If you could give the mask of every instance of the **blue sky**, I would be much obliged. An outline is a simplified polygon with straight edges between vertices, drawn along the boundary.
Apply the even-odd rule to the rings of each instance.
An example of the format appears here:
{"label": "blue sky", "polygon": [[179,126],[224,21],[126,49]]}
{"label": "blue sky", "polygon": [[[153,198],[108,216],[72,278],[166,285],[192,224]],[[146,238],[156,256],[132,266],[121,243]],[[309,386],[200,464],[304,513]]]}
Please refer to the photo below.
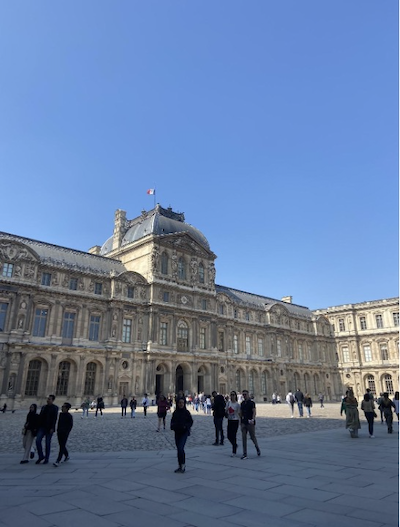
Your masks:
{"label": "blue sky", "polygon": [[216,255],[217,283],[276,298],[292,294],[294,302],[314,308],[398,296],[398,1],[358,0],[284,0],[220,1],[177,0],[54,2],[3,2],[0,7],[1,94],[0,99],[0,163],[1,185],[0,230],[82,250],[104,242],[112,233],[114,212],[121,207],[130,219],[153,207],[153,198],[145,192],[155,185],[159,204],[185,213],[186,221],[203,231]]}

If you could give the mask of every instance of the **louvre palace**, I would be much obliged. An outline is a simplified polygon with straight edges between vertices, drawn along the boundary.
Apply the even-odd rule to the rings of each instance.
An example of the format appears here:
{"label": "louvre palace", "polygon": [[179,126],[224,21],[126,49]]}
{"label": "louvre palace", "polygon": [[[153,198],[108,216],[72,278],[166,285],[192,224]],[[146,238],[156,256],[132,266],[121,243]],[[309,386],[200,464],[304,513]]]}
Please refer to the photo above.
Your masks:
{"label": "louvre palace", "polygon": [[117,404],[123,394],[141,396],[146,391],[153,399],[157,393],[175,393],[179,390],[192,393],[249,389],[257,401],[270,401],[273,391],[285,397],[288,390],[299,387],[313,396],[322,392],[327,400],[338,401],[348,385],[354,386],[359,396],[369,386],[374,392],[398,390],[398,298],[329,308],[315,311],[293,303],[291,297],[275,299],[215,284],[215,256],[202,232],[186,222],[183,214],[158,206],[129,221],[124,211],[116,210],[111,237],[101,246],[95,246],[85,252],[0,232],[0,402],[11,408],[27,407],[31,402],[43,402],[49,392],[68,400],[78,406],[84,398],[102,395],[107,406]]}

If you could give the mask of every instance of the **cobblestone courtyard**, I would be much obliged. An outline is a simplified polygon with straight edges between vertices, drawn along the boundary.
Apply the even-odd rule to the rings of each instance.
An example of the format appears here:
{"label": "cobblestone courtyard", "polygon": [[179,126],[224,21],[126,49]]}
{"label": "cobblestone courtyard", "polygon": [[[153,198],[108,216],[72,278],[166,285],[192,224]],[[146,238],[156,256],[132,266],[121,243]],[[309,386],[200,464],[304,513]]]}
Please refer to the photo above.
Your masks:
{"label": "cobblestone courtyard", "polygon": [[[168,413],[166,431],[156,432],[157,424],[156,407],[151,407],[145,419],[142,408],[138,408],[135,419],[131,418],[129,412],[126,418],[121,419],[121,409],[116,407],[106,409],[103,417],[94,418],[95,411],[91,410],[88,418],[81,419],[81,411],[71,410],[74,420],[74,426],[67,444],[72,456],[74,452],[109,452],[144,450],[158,450],[175,449],[174,436],[169,427],[171,413]],[[257,404],[257,419],[256,432],[259,439],[270,437],[331,429],[344,428],[344,417],[340,417],[340,403],[327,403],[323,409],[316,405],[312,410],[312,418],[299,418],[297,408],[295,406],[295,417],[291,419],[288,404]],[[22,453],[21,431],[28,410],[21,410],[13,413],[0,414],[1,436],[0,434],[0,453]],[[214,440],[213,416],[205,415],[202,411],[198,413],[190,408],[194,421],[192,432],[187,444],[187,448],[210,445]],[[52,458],[58,450],[57,439],[54,435],[52,443]],[[363,427],[366,427],[366,422],[362,414]],[[223,427],[226,432],[226,419]],[[240,433],[238,436],[240,446]],[[60,405],[62,401],[56,401]]]}

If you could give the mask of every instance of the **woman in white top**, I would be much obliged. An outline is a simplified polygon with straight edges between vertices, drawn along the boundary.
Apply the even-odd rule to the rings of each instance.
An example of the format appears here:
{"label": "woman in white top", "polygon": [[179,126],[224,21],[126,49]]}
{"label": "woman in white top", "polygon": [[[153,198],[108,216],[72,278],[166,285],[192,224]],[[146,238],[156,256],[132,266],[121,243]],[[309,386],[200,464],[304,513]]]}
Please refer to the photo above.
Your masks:
{"label": "woman in white top", "polygon": [[240,412],[240,406],[238,402],[237,394],[235,391],[231,391],[230,395],[230,399],[227,403],[225,409],[226,415],[228,419],[227,434],[228,439],[232,445],[232,457],[236,456],[237,447],[237,443],[236,438],[239,424]]}

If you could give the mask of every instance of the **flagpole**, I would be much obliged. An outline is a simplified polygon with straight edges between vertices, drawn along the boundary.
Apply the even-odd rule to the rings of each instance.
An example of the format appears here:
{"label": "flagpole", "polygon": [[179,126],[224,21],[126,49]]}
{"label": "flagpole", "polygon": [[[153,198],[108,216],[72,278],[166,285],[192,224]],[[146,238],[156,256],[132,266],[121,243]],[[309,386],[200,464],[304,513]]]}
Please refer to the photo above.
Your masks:
{"label": "flagpole", "polygon": [[156,188],[154,185],[154,209],[156,206]]}

